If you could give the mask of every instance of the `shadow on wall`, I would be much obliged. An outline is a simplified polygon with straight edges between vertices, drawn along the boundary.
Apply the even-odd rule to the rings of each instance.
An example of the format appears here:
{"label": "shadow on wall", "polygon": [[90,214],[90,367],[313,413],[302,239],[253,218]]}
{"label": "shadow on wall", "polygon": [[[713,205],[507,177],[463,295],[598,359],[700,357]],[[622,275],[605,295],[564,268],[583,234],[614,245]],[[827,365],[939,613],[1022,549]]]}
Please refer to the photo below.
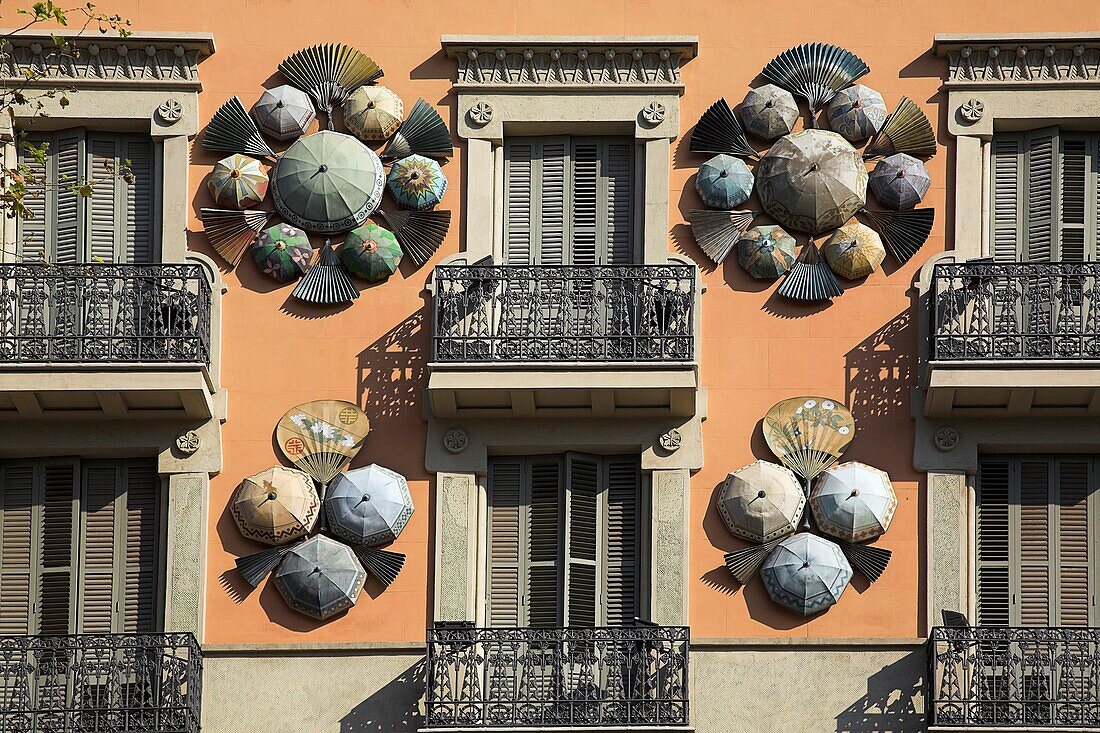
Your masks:
{"label": "shadow on wall", "polygon": [[925,680],[926,656],[924,650],[917,650],[868,677],[867,693],[836,716],[836,733],[905,733],[924,730],[925,716]]}
{"label": "shadow on wall", "polygon": [[414,732],[423,726],[422,700],[425,690],[425,660],[420,660],[371,695],[340,720],[340,733],[368,733],[383,732],[387,733]]}

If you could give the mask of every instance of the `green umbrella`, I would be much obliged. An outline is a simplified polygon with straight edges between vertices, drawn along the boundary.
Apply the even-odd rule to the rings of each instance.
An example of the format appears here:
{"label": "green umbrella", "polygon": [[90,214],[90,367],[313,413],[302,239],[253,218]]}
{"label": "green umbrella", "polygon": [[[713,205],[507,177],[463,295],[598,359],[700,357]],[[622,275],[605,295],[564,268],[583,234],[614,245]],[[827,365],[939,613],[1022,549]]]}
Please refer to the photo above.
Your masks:
{"label": "green umbrella", "polygon": [[785,274],[794,265],[796,240],[781,227],[776,225],[759,225],[751,228],[738,240],[737,249],[738,262],[750,276],[760,279],[774,280]]}
{"label": "green umbrella", "polygon": [[396,162],[391,169],[388,180],[388,187],[395,200],[405,208],[415,210],[425,210],[433,208],[439,203],[447,188],[447,180],[440,166],[436,161],[420,155],[411,155]]}
{"label": "green umbrella", "polygon": [[260,271],[281,283],[290,282],[305,273],[312,258],[313,250],[305,232],[289,224],[283,223],[267,228],[261,232],[251,246],[251,253]]}
{"label": "green umbrella", "polygon": [[341,261],[350,272],[370,282],[384,281],[398,269],[403,253],[393,233],[373,223],[369,223],[351,231],[340,250]]}
{"label": "green umbrella", "polygon": [[337,232],[349,230],[362,223],[377,208],[382,196],[385,178],[381,162],[375,153],[352,136],[331,131],[322,131],[299,139],[290,146],[277,163],[272,176],[273,197],[277,210],[288,222],[307,230],[321,232]]}

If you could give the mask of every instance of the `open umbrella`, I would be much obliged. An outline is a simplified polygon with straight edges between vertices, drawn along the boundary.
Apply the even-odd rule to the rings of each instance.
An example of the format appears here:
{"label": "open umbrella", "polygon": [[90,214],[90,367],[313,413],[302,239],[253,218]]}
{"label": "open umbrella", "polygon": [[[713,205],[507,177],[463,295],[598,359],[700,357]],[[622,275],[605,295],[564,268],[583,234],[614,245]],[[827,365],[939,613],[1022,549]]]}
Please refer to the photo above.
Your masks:
{"label": "open umbrella", "polygon": [[879,235],[869,227],[856,221],[852,220],[836,230],[824,243],[822,250],[830,268],[837,274],[848,279],[856,279],[864,277],[876,270],[885,258],[886,253]]}
{"label": "open umbrella", "polygon": [[384,140],[394,134],[400,126],[404,112],[403,102],[398,95],[386,87],[380,85],[360,86],[348,97],[343,106],[344,121],[349,130],[362,140]]}
{"label": "open umbrella", "polygon": [[219,206],[229,209],[243,209],[258,205],[266,196],[269,180],[259,161],[254,158],[240,154],[233,154],[217,162],[207,182],[211,195]]}
{"label": "open umbrella", "polygon": [[397,161],[392,167],[388,177],[388,186],[391,194],[398,203],[405,208],[415,210],[426,210],[435,207],[441,200],[447,188],[447,180],[439,164],[430,158],[414,154]]}
{"label": "open umbrella", "polygon": [[264,229],[251,245],[251,254],[261,272],[281,283],[290,282],[305,273],[309,266],[313,251],[307,235],[301,230],[283,222]]}
{"label": "open umbrella", "polygon": [[765,211],[786,227],[814,234],[819,234],[840,226],[865,205],[866,197],[867,171],[857,151],[837,133],[816,129],[809,129],[781,138],[761,160],[756,172],[757,192]]}
{"label": "open umbrella", "polygon": [[359,225],[377,208],[383,194],[384,174],[380,160],[374,152],[350,135],[326,130],[299,139],[290,146],[276,164],[272,177],[273,198],[278,211],[289,222],[310,231],[327,232],[345,231]]}
{"label": "open umbrella", "polygon": [[292,140],[304,134],[314,120],[316,115],[312,102],[306,93],[290,85],[282,85],[265,91],[254,106],[252,112],[260,130],[280,141]]}
{"label": "open umbrella", "polygon": [[846,462],[826,470],[819,478],[810,498],[814,517],[821,530],[839,539],[851,542],[861,542],[878,537],[888,530],[898,505],[898,501],[888,475],[879,469],[857,462]]}
{"label": "open umbrella", "polygon": [[752,277],[760,279],[774,280],[785,274],[792,266],[795,260],[795,239],[778,225],[759,225],[750,228],[739,240],[737,246],[737,254],[739,265]]}
{"label": "open umbrella", "polygon": [[274,574],[274,582],[288,605],[294,610],[320,620],[325,620],[354,605],[365,583],[366,572],[352,550],[347,545],[319,534],[287,552]]}
{"label": "open umbrella", "polygon": [[757,461],[728,475],[718,499],[718,509],[731,533],[755,543],[763,543],[794,533],[802,516],[806,501],[804,493],[796,476],[788,469],[776,464],[764,461]]}
{"label": "open umbrella", "polygon": [[799,109],[796,101],[791,93],[774,84],[768,84],[749,91],[741,105],[740,112],[744,127],[749,133],[767,140],[773,140],[791,132],[799,116]]}
{"label": "open umbrella", "polygon": [[340,250],[340,258],[344,265],[351,273],[371,282],[383,281],[396,272],[402,259],[403,253],[393,233],[371,222],[350,231]]}
{"label": "open umbrella", "polygon": [[304,472],[280,466],[275,466],[248,477],[237,487],[230,501],[230,510],[241,533],[246,537],[271,545],[278,545],[306,535],[315,525],[320,512],[321,503],[310,478]]}
{"label": "open umbrella", "polygon": [[876,165],[869,178],[869,185],[874,196],[883,205],[895,210],[909,209],[920,203],[930,186],[930,176],[924,163],[909,154],[897,153],[880,160]]}
{"label": "open umbrella", "polygon": [[700,167],[695,180],[695,187],[704,203],[709,207],[725,210],[730,210],[748,199],[753,189],[754,181],[752,173],[741,159],[725,154],[719,154],[703,163]]}
{"label": "open umbrella", "polygon": [[872,136],[882,128],[887,116],[887,108],[882,96],[876,91],[864,85],[857,84],[839,91],[831,100],[826,111],[829,126],[831,130],[840,134],[849,141],[860,141]]}
{"label": "open umbrella", "polygon": [[851,580],[852,570],[840,547],[833,542],[807,532],[801,532],[782,540],[765,562],[761,570],[761,574],[765,587],[773,601],[805,616],[825,610],[837,602]]}
{"label": "open umbrella", "polygon": [[357,545],[374,546],[392,541],[398,537],[413,513],[413,504],[406,480],[402,475],[376,464],[372,464],[366,467],[352,470],[338,476],[328,487],[325,502],[330,530],[342,540]]}

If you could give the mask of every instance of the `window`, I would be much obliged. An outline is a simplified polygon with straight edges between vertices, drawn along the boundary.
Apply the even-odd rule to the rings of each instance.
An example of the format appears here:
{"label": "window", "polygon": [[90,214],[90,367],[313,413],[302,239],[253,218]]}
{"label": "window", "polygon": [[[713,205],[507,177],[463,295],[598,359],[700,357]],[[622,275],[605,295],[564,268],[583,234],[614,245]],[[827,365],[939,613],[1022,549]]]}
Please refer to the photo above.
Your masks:
{"label": "window", "polygon": [[[18,221],[19,260],[28,262],[39,261],[61,264],[89,262],[154,262],[157,256],[153,221],[154,149],[151,137],[138,135],[94,132],[72,129],[46,135],[34,135],[27,138],[30,143],[48,145],[45,165],[38,163],[25,151],[20,152],[21,159],[44,184],[31,188],[25,201],[33,216]],[[73,190],[75,183],[94,181],[92,197],[83,197]]]}
{"label": "window", "polygon": [[492,459],[489,469],[489,532],[488,617],[490,626],[618,626],[631,624],[639,611],[640,462],[638,456],[595,456],[571,453],[567,455]]}
{"label": "window", "polygon": [[156,630],[158,611],[157,601],[160,491],[155,465],[149,460],[115,460],[81,461],[70,457],[11,461],[0,464],[0,635],[145,632]]}
{"label": "window", "polygon": [[508,138],[505,144],[505,171],[506,209],[504,257],[506,264],[568,264],[585,265],[630,264],[635,262],[633,169],[634,165],[634,141],[628,138],[562,137]]}
{"label": "window", "polygon": [[1100,134],[1065,132],[1055,126],[1027,132],[995,133],[992,144],[992,171],[991,252],[997,261],[1070,261],[1095,260],[1097,253],[1097,211],[1100,195],[1097,183],[1100,172]]}
{"label": "window", "polygon": [[1085,456],[982,456],[979,462],[977,505],[977,605],[979,624],[998,626],[1094,626],[1100,624],[1100,615],[1096,607],[1100,492],[1095,490],[1100,460]]}

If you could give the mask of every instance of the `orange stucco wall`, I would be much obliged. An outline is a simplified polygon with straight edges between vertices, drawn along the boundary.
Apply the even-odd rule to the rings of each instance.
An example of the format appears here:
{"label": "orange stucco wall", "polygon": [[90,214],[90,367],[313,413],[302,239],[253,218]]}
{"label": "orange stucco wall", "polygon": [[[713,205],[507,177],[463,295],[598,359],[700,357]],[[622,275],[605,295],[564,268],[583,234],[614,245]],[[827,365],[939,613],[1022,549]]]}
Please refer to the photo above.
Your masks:
{"label": "orange stucco wall", "polygon": [[[266,84],[278,83],[275,66],[287,53],[316,42],[343,41],[369,52],[386,70],[384,82],[411,104],[418,95],[437,105],[453,126],[452,63],[439,52],[443,33],[520,34],[698,34],[700,55],[683,68],[682,137],[674,144],[669,246],[692,257],[704,267],[702,379],[709,392],[709,418],[704,425],[706,467],[692,478],[691,498],[690,618],[695,638],[787,635],[915,637],[922,627],[923,482],[911,466],[913,427],[907,411],[916,368],[912,277],[924,260],[944,248],[950,213],[946,147],[930,163],[934,183],[925,203],[938,209],[934,235],[914,261],[901,268],[891,264],[828,305],[805,307],[778,300],[773,287],[749,279],[733,261],[716,270],[708,266],[683,222],[686,211],[699,205],[691,180],[702,157],[687,152],[687,135],[701,112],[720,95],[738,103],[766,61],[788,46],[817,39],[845,46],[862,56],[873,69],[864,82],[882,92],[891,108],[905,94],[924,107],[947,145],[939,86],[943,65],[929,51],[935,32],[1066,31],[1100,27],[1100,5],[1073,0],[1047,0],[1041,6],[1021,0],[799,0],[750,2],[642,0],[479,0],[187,0],[119,0],[101,8],[130,17],[138,30],[209,30],[216,38],[218,53],[201,64],[203,121],[235,93],[250,107]],[[431,604],[431,482],[423,467],[425,426],[420,395],[426,381],[429,317],[423,287],[430,268],[405,267],[387,283],[367,289],[352,307],[324,317],[290,299],[291,286],[274,286],[247,261],[226,276],[223,340],[223,385],[229,389],[229,418],[224,427],[224,472],[212,482],[205,639],[210,643],[422,640]],[[238,480],[275,462],[271,431],[284,410],[301,401],[326,397],[358,400],[372,419],[373,431],[356,463],[379,462],[409,476],[417,511],[395,548],[410,556],[397,583],[383,592],[375,585],[347,615],[321,626],[288,611],[271,584],[242,598],[232,559],[254,548],[238,535],[224,507]],[[758,457],[769,458],[757,424],[768,407],[781,398],[809,393],[841,398],[853,408],[860,430],[848,455],[889,471],[901,502],[893,527],[880,543],[896,553],[887,574],[871,589],[857,581],[831,611],[805,621],[772,605],[758,581],[736,590],[722,564],[722,553],[736,546],[713,509],[714,492],[726,473]],[[195,147],[190,175],[193,200],[190,247],[209,252],[195,213],[208,202],[204,179],[216,157]],[[443,203],[457,215],[440,257],[460,249],[462,144],[445,170],[453,183]]]}

